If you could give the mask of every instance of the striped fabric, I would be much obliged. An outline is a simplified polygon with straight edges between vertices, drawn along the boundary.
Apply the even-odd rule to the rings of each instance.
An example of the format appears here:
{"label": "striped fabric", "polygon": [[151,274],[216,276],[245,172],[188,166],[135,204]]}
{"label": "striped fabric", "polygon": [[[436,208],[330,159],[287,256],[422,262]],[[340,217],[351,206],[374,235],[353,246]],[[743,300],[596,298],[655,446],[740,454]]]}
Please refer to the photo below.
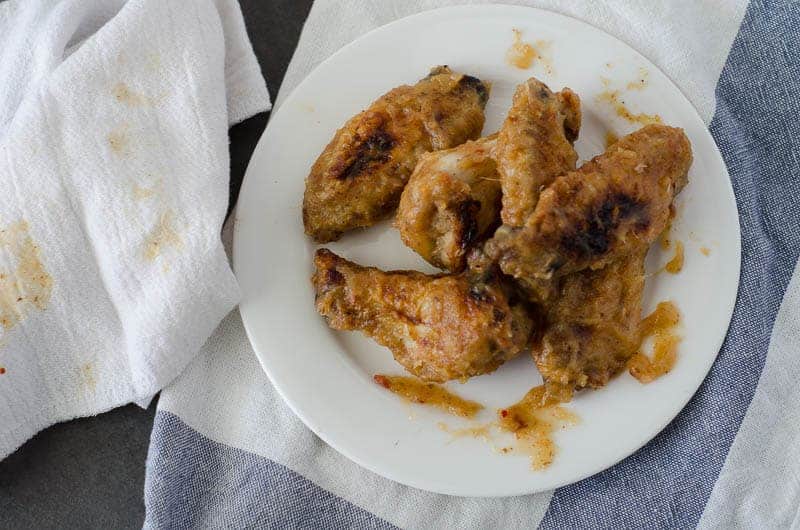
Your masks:
{"label": "striped fabric", "polygon": [[[603,7],[544,2],[549,7],[588,20],[639,48],[677,81],[704,116],[712,117],[709,127],[729,168],[738,204],[742,230],[743,263],[740,290],[729,334],[708,378],[683,412],[652,442],[608,471],[550,493],[507,499],[462,499],[431,494],[398,485],[357,467],[320,442],[294,418],[260,372],[235,314],[228,317],[188,372],[163,393],[153,430],[146,480],[147,527],[384,527],[615,528],[800,528],[800,362],[800,271],[800,134],[800,7],[797,3],[753,0],[739,11],[730,4],[693,2],[662,14],[663,38],[679,38],[680,9],[699,9],[721,50],[709,52],[703,42],[666,42],[679,55],[692,55],[694,45],[710,56],[694,66],[714,73],[714,94],[681,82],[679,61],[661,49],[651,52],[637,45],[637,16],[646,24],[647,8],[631,1]],[[383,2],[363,0],[316,1],[278,101],[322,58],[319,51],[342,44],[335,41],[370,28],[346,27],[354,12],[374,26],[435,2]],[[322,24],[343,29],[344,36],[315,36]],[[712,56],[721,54],[717,68]]]}

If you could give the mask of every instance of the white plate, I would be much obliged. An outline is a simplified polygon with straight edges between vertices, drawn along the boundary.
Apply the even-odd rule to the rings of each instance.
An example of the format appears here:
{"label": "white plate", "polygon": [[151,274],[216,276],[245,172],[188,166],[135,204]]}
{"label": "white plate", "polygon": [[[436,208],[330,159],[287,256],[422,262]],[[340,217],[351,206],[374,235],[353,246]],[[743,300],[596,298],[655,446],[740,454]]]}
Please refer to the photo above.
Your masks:
{"label": "white plate", "polygon": [[[318,436],[350,459],[379,474],[402,483],[435,492],[469,496],[501,496],[527,494],[569,484],[607,468],[641,447],[673,419],[700,385],[721,347],[732,313],[739,278],[740,238],[737,212],[728,174],[712,137],[687,99],[653,64],[623,43],[587,24],[546,11],[512,6],[471,6],[437,10],[402,19],[367,34],[336,53],[310,74],[275,112],[251,160],[240,195],[234,245],[234,265],[244,296],[240,308],[247,332],[266,374],[291,408]],[[555,89],[570,86],[582,98],[584,118],[577,149],[583,160],[603,151],[606,130],[624,134],[639,127],[621,119],[597,96],[606,89],[602,77],[621,90],[626,104],[633,112],[658,113],[666,123],[685,128],[696,154],[688,186],[678,198],[678,215],[673,234],[686,245],[685,267],[680,275],[657,274],[649,279],[644,304],[649,311],[662,299],[673,299],[683,313],[683,341],[675,370],[651,384],[642,385],[624,373],[603,390],[580,393],[568,407],[581,418],[580,424],[555,435],[559,452],[553,464],[544,471],[532,471],[523,454],[500,455],[485,442],[470,438],[454,439],[436,426],[440,421],[455,427],[465,424],[441,412],[407,404],[371,381],[374,373],[403,373],[388,350],[354,332],[333,332],[315,312],[310,281],[314,244],[302,233],[301,204],[305,178],[312,164],[339,126],[390,88],[423,78],[431,66],[442,64],[493,82],[484,133],[494,132],[503,121],[515,85],[534,74]],[[531,360],[525,355],[487,375],[447,385],[459,394],[487,405],[480,420],[491,421],[495,409],[515,402],[541,380]],[[362,264],[385,268],[433,270],[401,243],[398,234],[387,223],[350,235],[327,247]],[[503,58],[512,41],[512,28],[521,29],[523,41],[549,41],[550,72],[541,63],[526,71],[508,66]],[[654,248],[649,262],[651,272],[670,257]],[[644,91],[624,88],[645,71],[648,79]],[[703,245],[711,250],[707,257],[699,251]]]}

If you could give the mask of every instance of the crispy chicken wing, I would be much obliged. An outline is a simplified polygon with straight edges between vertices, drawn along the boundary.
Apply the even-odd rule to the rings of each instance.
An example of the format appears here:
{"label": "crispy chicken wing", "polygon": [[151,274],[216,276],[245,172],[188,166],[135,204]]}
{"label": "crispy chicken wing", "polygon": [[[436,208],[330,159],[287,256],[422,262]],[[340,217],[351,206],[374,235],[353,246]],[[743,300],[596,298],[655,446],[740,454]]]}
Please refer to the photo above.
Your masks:
{"label": "crispy chicken wing", "polygon": [[641,244],[638,250],[598,270],[587,269],[562,277],[558,291],[547,311],[545,329],[541,339],[532,349],[532,355],[545,382],[570,391],[585,387],[601,387],[624,368],[627,361],[639,348],[639,323],[641,319],[641,302],[644,286],[644,263],[647,247]]}
{"label": "crispy chicken wing", "polygon": [[684,187],[692,158],[690,142],[682,130],[662,125],[649,125],[617,141],[603,154],[586,163],[580,170],[561,176],[542,192],[535,210],[521,229],[508,226],[500,227],[486,246],[486,251],[491,258],[497,261],[504,272],[518,280],[530,290],[540,294],[542,285],[555,278],[587,268],[598,269],[652,242],[665,228],[674,196]]}
{"label": "crispy chicken wing", "polygon": [[496,143],[496,135],[475,141],[471,141],[449,150],[437,151],[423,155],[402,194],[395,223],[405,244],[414,250],[434,266],[454,272],[460,272],[466,266],[466,254],[471,247],[499,223],[500,200],[501,190],[495,162],[491,155]]}
{"label": "crispy chicken wing", "polygon": [[536,207],[541,189],[548,185],[557,177],[574,169],[578,158],[572,144],[578,136],[581,122],[580,100],[576,94],[567,88],[555,94],[544,84],[533,77],[516,88],[508,115],[499,133],[496,151],[502,186],[502,219],[504,224],[514,227],[522,226]]}
{"label": "crispy chicken wing", "polygon": [[395,88],[377,100],[366,110],[350,119],[337,133],[316,161],[307,179],[303,203],[303,220],[306,233],[319,242],[338,240],[343,232],[360,227],[368,227],[391,214],[397,205],[402,191],[420,156],[429,151],[451,148],[479,136],[484,122],[483,112],[489,93],[489,87],[477,78],[453,72],[448,67],[436,67],[428,76],[412,86],[406,85]]}
{"label": "crispy chicken wing", "polygon": [[316,294],[316,308],[332,328],[342,330],[359,330],[391,350],[396,360],[411,373],[424,380],[440,382],[452,379],[462,379],[490,372],[525,349],[534,326],[521,302],[514,298],[491,268],[479,275],[441,275],[431,276],[412,271],[385,272],[371,267],[363,267],[344,259],[325,249],[319,249],[315,256],[316,272],[312,279]]}

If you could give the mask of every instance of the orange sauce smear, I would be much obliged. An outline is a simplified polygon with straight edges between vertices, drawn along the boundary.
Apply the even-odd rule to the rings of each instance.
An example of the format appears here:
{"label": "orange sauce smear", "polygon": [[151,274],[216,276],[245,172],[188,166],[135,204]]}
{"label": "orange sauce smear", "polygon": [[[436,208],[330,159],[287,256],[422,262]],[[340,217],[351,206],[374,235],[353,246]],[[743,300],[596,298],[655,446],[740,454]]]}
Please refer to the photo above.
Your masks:
{"label": "orange sauce smear", "polygon": [[542,40],[536,41],[535,45],[521,41],[521,33],[518,29],[513,29],[513,42],[506,54],[506,60],[508,64],[520,69],[530,69],[536,60],[540,63],[548,74],[552,74],[552,65],[545,52],[549,48],[550,43]]}
{"label": "orange sauce smear", "polygon": [[645,68],[639,68],[638,73],[637,79],[628,83],[625,87],[629,90],[643,90],[647,87],[649,74]]}
{"label": "orange sauce smear", "polygon": [[664,268],[668,273],[675,274],[679,273],[682,269],[684,264],[684,247],[682,242],[678,241],[677,240],[676,244],[674,256],[665,264]]}
{"label": "orange sauce smear", "polygon": [[619,137],[614,133],[610,131],[607,131],[605,135],[605,145],[606,149],[615,143],[619,140]]}
{"label": "orange sauce smear", "polygon": [[674,333],[674,329],[680,321],[680,313],[676,305],[669,300],[658,304],[655,310],[640,323],[640,335],[642,340],[650,336],[654,336],[653,355],[649,357],[640,352],[633,355],[628,362],[628,369],[632,376],[644,384],[651,382],[672,370],[677,359],[677,349],[681,339]]}
{"label": "orange sauce smear", "polygon": [[518,29],[513,29],[513,42],[506,54],[506,60],[511,65],[521,69],[527,69],[531,67],[538,54],[532,45],[521,40],[521,33]]}
{"label": "orange sauce smear", "polygon": [[413,377],[403,376],[391,376],[378,374],[373,377],[374,381],[385,388],[413,403],[430,405],[441,409],[451,414],[470,419],[483,409],[482,405],[476,402],[467,400],[450,392],[441,385],[425,382]]}
{"label": "orange sauce smear", "polygon": [[488,442],[492,439],[491,433],[492,423],[470,427],[460,428],[453,428],[442,422],[436,424],[441,430],[451,435],[453,439],[467,437],[482,439]]}
{"label": "orange sauce smear", "polygon": [[658,114],[635,113],[631,112],[626,106],[623,100],[620,99],[620,90],[604,90],[598,97],[598,101],[609,103],[618,116],[630,122],[645,125],[655,123],[663,123],[661,118]]}
{"label": "orange sauce smear", "polygon": [[558,404],[564,401],[568,401],[571,397],[571,392],[555,393],[544,385],[532,388],[518,403],[498,411],[498,425],[500,429],[514,434],[517,441],[518,449],[529,456],[532,469],[537,470],[543,469],[553,462],[557,449],[551,435],[558,429],[563,429],[577,424],[579,420],[577,416]]}

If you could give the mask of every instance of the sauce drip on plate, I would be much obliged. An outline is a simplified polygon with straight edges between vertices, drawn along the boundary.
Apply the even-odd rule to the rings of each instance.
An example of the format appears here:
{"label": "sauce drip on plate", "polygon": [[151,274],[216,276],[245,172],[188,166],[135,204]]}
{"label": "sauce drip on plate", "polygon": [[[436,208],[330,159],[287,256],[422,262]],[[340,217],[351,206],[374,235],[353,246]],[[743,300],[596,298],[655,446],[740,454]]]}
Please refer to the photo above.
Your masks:
{"label": "sauce drip on plate", "polygon": [[403,376],[391,376],[378,374],[373,377],[375,382],[394,393],[414,403],[430,405],[441,409],[451,414],[467,418],[473,417],[484,407],[480,404],[460,397],[452,393],[442,386],[434,383],[425,382],[413,377]]}
{"label": "sauce drip on plate", "polygon": [[682,269],[684,264],[684,247],[682,242],[676,241],[675,252],[672,258],[665,264],[664,268],[668,273],[675,274],[679,273]]}
{"label": "sauce drip on plate", "polygon": [[521,69],[527,69],[531,67],[537,55],[536,51],[532,45],[521,40],[521,33],[518,29],[513,29],[513,41],[512,45],[508,50],[506,54],[506,60],[511,65]]}
{"label": "sauce drip on plate", "polygon": [[681,338],[675,334],[674,329],[680,321],[680,313],[676,305],[669,300],[658,304],[656,309],[641,322],[640,331],[642,340],[648,337],[654,337],[653,349],[651,358],[640,352],[633,355],[628,362],[628,369],[632,376],[642,383],[649,383],[671,371],[677,359],[677,349]]}
{"label": "sauce drip on plate", "polygon": [[578,417],[558,404],[570,400],[571,394],[570,390],[561,391],[541,385],[533,388],[518,403],[498,411],[498,426],[503,430],[514,434],[519,449],[530,457],[531,467],[536,470],[540,470],[548,466],[555,458],[557,448],[552,438],[553,431],[575,425],[578,421]]}
{"label": "sauce drip on plate", "polygon": [[657,114],[635,113],[630,110],[626,105],[619,90],[605,90],[598,96],[598,100],[606,103],[610,105],[618,116],[632,123],[636,123],[642,125],[657,123],[662,123],[661,117]]}

